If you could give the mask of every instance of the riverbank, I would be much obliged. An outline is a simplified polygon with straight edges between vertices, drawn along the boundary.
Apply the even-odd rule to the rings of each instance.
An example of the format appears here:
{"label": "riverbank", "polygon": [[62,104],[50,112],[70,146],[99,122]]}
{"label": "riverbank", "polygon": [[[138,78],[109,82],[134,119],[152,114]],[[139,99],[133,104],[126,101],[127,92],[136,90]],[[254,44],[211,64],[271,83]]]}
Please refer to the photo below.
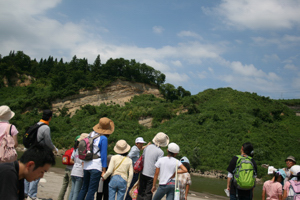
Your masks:
{"label": "riverbank", "polygon": [[[38,188],[38,192],[37,197],[42,200],[57,200],[57,198],[63,182],[64,170],[65,169],[55,167],[51,167],[53,168],[50,168],[49,172],[45,173],[44,177],[40,182]],[[206,199],[213,200],[228,199],[228,198],[221,196],[210,194],[205,193],[201,193],[190,191],[188,198],[190,200],[208,200]]]}

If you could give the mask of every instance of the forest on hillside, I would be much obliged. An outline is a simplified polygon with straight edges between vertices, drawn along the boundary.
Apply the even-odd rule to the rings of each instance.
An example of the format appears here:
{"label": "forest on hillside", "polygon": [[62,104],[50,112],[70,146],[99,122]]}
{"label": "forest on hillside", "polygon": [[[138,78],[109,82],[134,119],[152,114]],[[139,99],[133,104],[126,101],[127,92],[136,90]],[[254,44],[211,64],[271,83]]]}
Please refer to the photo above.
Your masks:
{"label": "forest on hillside", "polygon": [[[175,88],[168,84],[160,83],[159,89],[165,93],[163,98],[158,98],[153,95],[140,95],[133,98],[122,107],[115,104],[102,104],[98,106],[87,105],[78,110],[71,118],[66,109],[62,109],[58,115],[54,115],[50,125],[53,142],[59,148],[67,148],[72,146],[75,137],[79,134],[92,131],[92,127],[99,122],[100,117],[107,117],[113,120],[115,124],[115,131],[109,138],[109,153],[113,154],[113,147],[118,139],[125,139],[130,145],[134,145],[135,138],[139,136],[144,137],[145,141],[151,141],[157,132],[165,132],[170,138],[170,142],[175,142],[181,147],[178,157],[187,156],[190,160],[193,168],[203,170],[220,170],[225,172],[229,162],[233,155],[239,155],[242,143],[250,141],[254,146],[254,158],[258,164],[258,176],[263,177],[268,172],[260,165],[265,164],[272,165],[277,168],[285,166],[284,159],[291,154],[300,160],[300,137],[299,133],[300,117],[296,116],[294,111],[287,107],[284,102],[257,95],[256,93],[242,92],[230,88],[208,89],[195,95],[190,95],[182,87],[184,95],[180,96],[180,88]],[[20,130],[19,139],[21,143],[22,135],[27,127],[38,121],[41,116],[40,109],[50,105],[52,97],[48,95],[61,90],[51,91],[52,82],[46,79],[38,78],[32,85],[25,87],[11,85],[6,88],[3,84],[0,89],[0,105],[7,104],[17,113],[11,121]],[[153,118],[152,128],[146,128],[138,123],[139,119],[148,118]],[[32,102],[27,102],[26,97],[39,106],[32,106]],[[25,71],[16,70],[17,74],[25,74]],[[0,59],[0,64],[2,67],[4,57]],[[31,108],[25,112],[23,108]],[[166,154],[167,148],[162,148]]]}

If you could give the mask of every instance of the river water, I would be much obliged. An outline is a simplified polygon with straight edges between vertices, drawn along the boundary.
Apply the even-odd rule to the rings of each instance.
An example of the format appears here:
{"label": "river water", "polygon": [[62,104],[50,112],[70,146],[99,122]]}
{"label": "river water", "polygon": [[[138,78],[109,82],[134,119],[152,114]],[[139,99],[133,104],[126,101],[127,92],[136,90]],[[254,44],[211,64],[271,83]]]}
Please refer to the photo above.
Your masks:
{"label": "river water", "polygon": [[[222,196],[226,196],[224,189],[226,189],[227,185],[227,180],[224,179],[208,178],[200,176],[193,176],[191,177],[192,181],[192,184],[190,188],[191,192],[192,191],[203,193],[207,193]],[[261,200],[262,188],[262,184],[257,184],[254,190],[254,200]]]}

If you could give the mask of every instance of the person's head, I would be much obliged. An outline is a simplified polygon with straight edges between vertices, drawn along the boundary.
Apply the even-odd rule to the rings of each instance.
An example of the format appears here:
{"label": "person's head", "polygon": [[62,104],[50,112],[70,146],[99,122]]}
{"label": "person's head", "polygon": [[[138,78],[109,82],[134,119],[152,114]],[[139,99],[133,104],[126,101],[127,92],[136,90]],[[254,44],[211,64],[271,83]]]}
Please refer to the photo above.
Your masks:
{"label": "person's head", "polygon": [[11,110],[8,106],[4,105],[2,106],[0,106],[0,122],[7,122],[12,118],[14,117],[15,113],[12,111]]}
{"label": "person's head", "polygon": [[167,152],[168,150],[168,155],[174,157],[178,154],[180,150],[179,146],[175,143],[170,143],[168,146]]}
{"label": "person's head", "polygon": [[190,174],[190,162],[188,158],[184,156],[184,157],[181,158],[180,161],[187,169]]}
{"label": "person's head", "polygon": [[48,109],[43,111],[42,119],[46,121],[50,121],[52,118],[52,114],[53,114],[51,110]]}
{"label": "person's head", "polygon": [[77,136],[76,136],[74,145],[74,149],[77,149],[79,144],[80,135],[79,135]]}
{"label": "person's head", "polygon": [[283,184],[283,180],[285,179],[286,175],[285,171],[281,169],[274,171],[273,176],[274,174],[274,182],[281,182],[279,183]]}
{"label": "person's head", "polygon": [[249,156],[253,156],[253,145],[249,142],[247,142],[243,144],[241,149],[242,153],[244,153]]}
{"label": "person's head", "polygon": [[114,151],[118,154],[125,156],[127,155],[131,147],[130,147],[125,140],[118,140],[114,148]]}
{"label": "person's head", "polygon": [[34,145],[25,151],[23,155],[21,156],[20,161],[25,167],[24,178],[28,181],[30,182],[39,178],[43,177],[45,172],[47,172],[51,166],[55,165],[55,157],[51,149],[46,146],[38,145]]}
{"label": "person's head", "polygon": [[287,168],[289,169],[294,165],[296,164],[296,160],[295,157],[291,156],[288,156],[285,160]]}
{"label": "person's head", "polygon": [[291,172],[290,178],[294,178],[294,177],[298,180],[296,181],[300,181],[300,166],[298,165],[293,165],[290,169],[290,174]]}
{"label": "person's head", "polygon": [[99,119],[99,123],[94,126],[93,129],[96,132],[102,135],[104,135],[108,137],[108,136],[114,132],[114,127],[115,129],[114,123],[113,121],[106,117],[104,117]]}
{"label": "person's head", "polygon": [[142,137],[138,137],[137,139],[136,137],[135,143],[139,150],[140,148],[140,151],[145,143],[146,143]]}
{"label": "person's head", "polygon": [[154,137],[152,141],[156,146],[160,147],[164,147],[168,146],[169,142],[169,138],[165,133],[161,132],[160,132],[158,133],[157,133],[155,137]]}

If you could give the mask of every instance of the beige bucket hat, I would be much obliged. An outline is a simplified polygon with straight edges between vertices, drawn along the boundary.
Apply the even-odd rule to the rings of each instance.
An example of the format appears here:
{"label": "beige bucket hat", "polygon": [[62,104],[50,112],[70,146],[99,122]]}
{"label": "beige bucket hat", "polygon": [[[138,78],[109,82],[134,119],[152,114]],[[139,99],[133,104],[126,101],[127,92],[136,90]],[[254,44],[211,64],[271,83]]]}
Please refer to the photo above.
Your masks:
{"label": "beige bucket hat", "polygon": [[160,132],[158,133],[157,133],[155,137],[154,137],[152,141],[153,141],[153,142],[156,146],[165,147],[169,144],[169,138],[165,133],[161,132]]}
{"label": "beige bucket hat", "polygon": [[12,118],[14,117],[15,113],[12,111],[11,110],[7,105],[2,105],[4,106],[0,106],[0,122],[7,122]]}
{"label": "beige bucket hat", "polygon": [[130,149],[131,148],[130,145],[129,146],[125,140],[119,140],[118,142],[117,140],[116,146],[115,144],[114,151],[118,154],[122,154],[127,153]]}
{"label": "beige bucket hat", "polygon": [[113,133],[114,131],[115,125],[114,127],[114,122],[108,118],[104,117],[102,118],[100,118],[99,123],[94,126],[93,129],[96,132],[100,134],[103,134],[108,135]]}

